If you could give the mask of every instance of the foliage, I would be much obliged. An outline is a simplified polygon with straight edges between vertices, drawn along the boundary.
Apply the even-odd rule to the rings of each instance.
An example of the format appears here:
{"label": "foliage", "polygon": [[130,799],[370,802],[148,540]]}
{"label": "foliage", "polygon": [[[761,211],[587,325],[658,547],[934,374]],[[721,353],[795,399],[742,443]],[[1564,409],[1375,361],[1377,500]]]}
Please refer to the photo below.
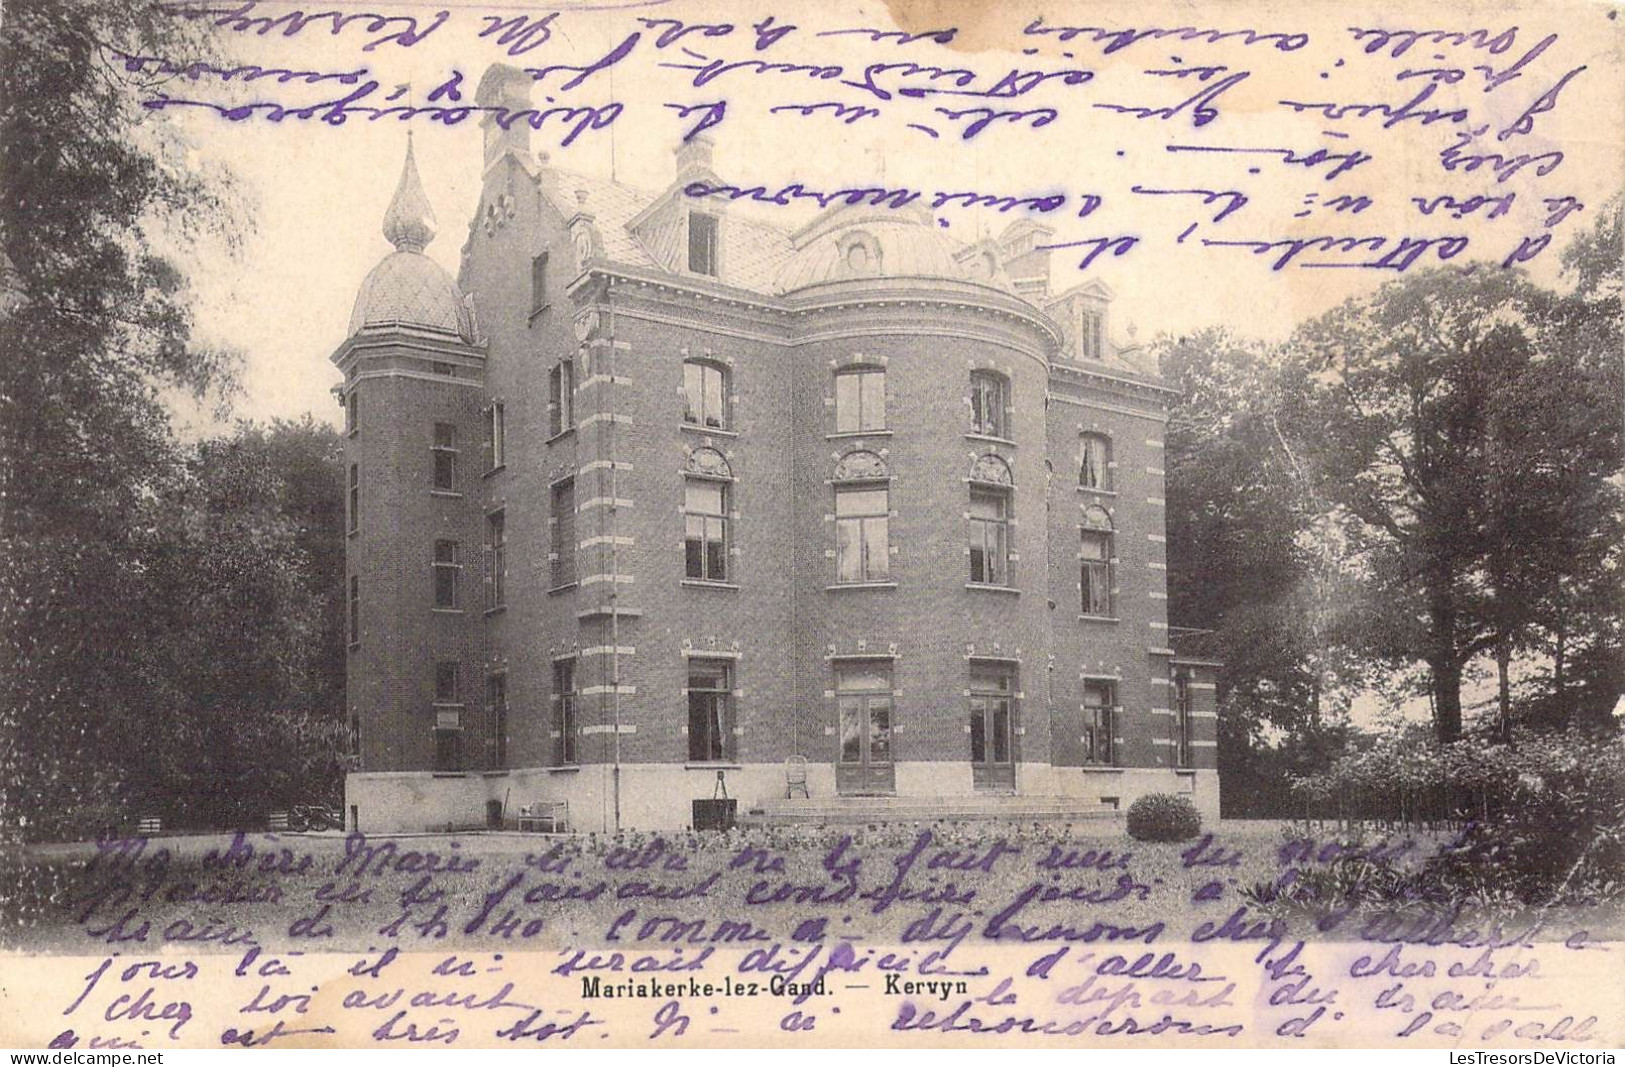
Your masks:
{"label": "foliage", "polygon": [[184,823],[253,822],[267,806],[334,789],[342,745],[342,492],[334,432],[310,422],[250,427],[189,447],[174,440],[165,397],[179,393],[223,404],[234,390],[235,356],[200,345],[194,337],[186,271],[203,245],[236,249],[249,222],[230,176],[199,169],[173,124],[143,112],[114,53],[163,55],[181,64],[204,56],[205,31],[153,4],[24,0],[8,7],[0,43],[0,163],[0,276],[0,427],[4,653],[0,824],[8,834],[80,836],[154,812]]}
{"label": "foliage", "polygon": [[1617,511],[1621,440],[1616,408],[1621,389],[1618,361],[1554,342],[1543,326],[1551,298],[1513,272],[1437,270],[1388,284],[1369,298],[1351,301],[1300,328],[1283,372],[1284,414],[1314,473],[1316,489],[1345,523],[1350,553],[1362,560],[1372,619],[1351,636],[1360,652],[1382,663],[1427,662],[1437,735],[1448,743],[1462,734],[1461,685],[1466,664],[1532,625],[1536,598],[1584,569],[1583,556]]}
{"label": "foliage", "polygon": [[1144,795],[1136,799],[1129,807],[1126,818],[1126,829],[1130,836],[1140,841],[1182,841],[1195,837],[1201,830],[1201,816],[1187,796],[1157,793]]}
{"label": "foliage", "polygon": [[1444,745],[1414,732],[1396,731],[1335,761],[1327,773],[1293,782],[1300,801],[1321,806],[1346,798],[1345,813],[1356,816],[1362,808],[1415,813],[1432,798],[1435,814],[1450,814],[1465,827],[1452,842],[1399,880],[1350,860],[1301,874],[1297,884],[1281,895],[1296,902],[1317,904],[1472,899],[1544,904],[1613,898],[1625,890],[1625,741],[1614,732],[1569,731],[1539,734],[1520,729],[1509,744],[1489,733]]}
{"label": "foliage", "polygon": [[1265,724],[1294,731],[1318,724],[1334,669],[1330,642],[1348,598],[1331,595],[1336,572],[1325,567],[1313,541],[1314,499],[1306,495],[1293,448],[1280,431],[1274,355],[1219,330],[1157,342],[1162,373],[1182,394],[1172,410],[1166,436],[1170,616],[1186,626],[1212,632],[1199,651],[1224,664],[1223,687],[1228,705],[1248,711],[1232,718],[1255,732]]}
{"label": "foliage", "polygon": [[[150,814],[164,815],[167,825],[254,825],[273,807],[336,795],[343,758],[342,499],[337,433],[308,421],[262,428],[250,425],[187,450],[128,518],[134,534],[121,546],[82,545],[117,563],[119,584],[93,602],[107,615],[81,623],[105,627],[106,648],[67,667],[91,673],[101,705],[83,710],[66,701],[75,690],[65,682],[36,733],[19,735],[13,753],[26,759],[17,779],[29,787],[9,798],[8,817],[26,820],[30,836],[82,836]],[[74,725],[80,732],[66,754],[45,747]],[[35,663],[27,682],[39,684],[50,663]]]}

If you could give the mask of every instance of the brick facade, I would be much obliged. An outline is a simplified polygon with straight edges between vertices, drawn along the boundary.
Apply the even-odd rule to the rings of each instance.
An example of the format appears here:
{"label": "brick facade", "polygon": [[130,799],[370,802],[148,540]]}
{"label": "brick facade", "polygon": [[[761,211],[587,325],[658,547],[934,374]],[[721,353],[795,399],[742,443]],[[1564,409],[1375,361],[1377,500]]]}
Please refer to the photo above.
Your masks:
{"label": "brick facade", "polygon": [[[1105,317],[1110,292],[1097,284],[1053,297],[1028,223],[1018,223],[978,275],[981,249],[946,245],[931,226],[876,207],[833,208],[793,235],[774,231],[734,208],[682,197],[681,186],[711,172],[704,145],[685,147],[673,187],[655,196],[560,172],[531,158],[521,130],[489,131],[482,209],[471,225],[458,282],[479,316],[465,337],[402,322],[365,323],[334,353],[360,414],[345,451],[358,470],[360,512],[347,557],[361,594],[359,639],[349,652],[349,690],[361,758],[346,799],[362,830],[466,826],[543,801],[567,800],[574,828],[685,827],[693,799],[713,796],[718,770],[741,803],[784,796],[787,759],[805,757],[811,793],[1060,795],[1123,805],[1145,791],[1187,792],[1216,817],[1214,666],[1174,656],[1166,616],[1162,449],[1168,391],[1127,346],[1093,349],[1086,310]],[[884,425],[844,433],[837,425],[836,375],[857,367],[883,373]],[[1109,613],[1085,613],[1081,554],[1096,508],[1110,517]],[[720,410],[686,418],[685,361],[712,367],[725,385]],[[974,432],[972,374],[993,374],[1005,393],[997,436]],[[460,605],[435,609],[435,541],[460,545]],[[455,425],[459,456],[455,495],[434,491],[434,424]],[[684,544],[711,504],[684,509],[690,500],[725,501],[725,544]],[[1084,434],[1109,443],[1105,485],[1079,486]],[[883,489],[887,514],[883,564],[875,530],[836,511],[875,504]],[[1114,707],[1108,756],[1084,727],[1105,693]],[[436,702],[436,664],[458,663],[459,708]],[[493,514],[503,530],[502,604],[493,603],[490,542]],[[1004,515],[1005,550],[971,558],[994,535],[972,508]],[[842,582],[837,551],[860,552],[872,580]],[[502,464],[489,449],[494,407],[501,409]],[[568,381],[569,416],[555,409],[556,380]],[[692,214],[717,217],[714,246]],[[437,734],[460,733],[455,765]],[[496,74],[480,92],[512,91]],[[562,670],[573,678],[573,693],[556,692]],[[720,733],[705,708],[726,708]]]}

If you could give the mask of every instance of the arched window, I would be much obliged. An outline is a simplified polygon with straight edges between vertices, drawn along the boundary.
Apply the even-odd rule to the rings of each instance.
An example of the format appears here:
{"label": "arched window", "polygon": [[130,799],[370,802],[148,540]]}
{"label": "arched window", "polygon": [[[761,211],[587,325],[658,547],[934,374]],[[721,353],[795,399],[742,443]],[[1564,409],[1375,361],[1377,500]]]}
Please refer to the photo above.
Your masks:
{"label": "arched window", "polygon": [[969,502],[970,527],[969,538],[970,582],[978,584],[1005,586],[1011,584],[1011,541],[1010,532],[1013,478],[1008,464],[1000,457],[989,454],[977,459],[971,471]]}
{"label": "arched window", "polygon": [[1101,507],[1091,507],[1084,512],[1079,552],[1081,600],[1082,615],[1109,617],[1113,614],[1112,597],[1112,579],[1113,531],[1110,517]]}
{"label": "arched window", "polygon": [[971,374],[970,395],[973,433],[1006,439],[1009,435],[1007,409],[1009,401],[1008,383],[1003,376],[987,371],[976,371]]}
{"label": "arched window", "polygon": [[883,581],[889,577],[889,472],[883,459],[873,452],[855,451],[837,461],[835,472],[836,582],[855,583]]}
{"label": "arched window", "polygon": [[728,581],[729,514],[731,470],[725,458],[714,449],[702,448],[691,452],[685,469],[684,519],[685,525],[685,577],[695,580],[719,582]]}
{"label": "arched window", "polygon": [[1079,484],[1081,488],[1105,491],[1112,490],[1110,439],[1105,434],[1087,433],[1081,436]]}
{"label": "arched window", "polygon": [[696,360],[688,360],[683,363],[683,384],[685,407],[683,418],[685,423],[713,429],[729,429],[728,400],[728,370],[719,364]]}

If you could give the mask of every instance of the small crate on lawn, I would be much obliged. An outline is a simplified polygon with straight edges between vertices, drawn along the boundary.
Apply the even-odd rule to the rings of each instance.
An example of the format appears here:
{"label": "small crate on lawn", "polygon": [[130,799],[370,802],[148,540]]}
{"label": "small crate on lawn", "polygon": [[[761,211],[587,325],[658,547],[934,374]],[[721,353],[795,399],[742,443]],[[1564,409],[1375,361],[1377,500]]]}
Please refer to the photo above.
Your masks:
{"label": "small crate on lawn", "polygon": [[155,816],[147,816],[139,819],[138,826],[138,833],[144,836],[151,836],[162,832],[162,823],[160,818]]}

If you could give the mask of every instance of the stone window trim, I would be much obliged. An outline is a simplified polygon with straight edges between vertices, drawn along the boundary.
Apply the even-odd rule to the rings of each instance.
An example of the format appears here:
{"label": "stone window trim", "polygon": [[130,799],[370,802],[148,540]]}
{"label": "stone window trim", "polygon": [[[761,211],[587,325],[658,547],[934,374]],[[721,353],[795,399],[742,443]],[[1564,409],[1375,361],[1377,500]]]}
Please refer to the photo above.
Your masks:
{"label": "stone window trim", "polygon": [[[1113,767],[1120,765],[1121,727],[1122,709],[1119,690],[1121,679],[1114,676],[1097,676],[1085,677],[1079,707],[1083,719],[1084,735],[1079,739],[1085,745],[1084,760],[1086,766]],[[1099,698],[1091,703],[1091,693]]]}
{"label": "stone window trim", "polygon": [[[723,587],[734,586],[733,559],[737,554],[737,524],[739,516],[736,493],[738,481],[726,456],[714,448],[702,447],[689,450],[682,473],[684,495],[680,511],[683,516],[685,561],[684,584]],[[691,510],[690,497],[707,486],[717,487],[717,511]],[[689,552],[695,529],[694,519],[699,520],[699,553],[690,559]],[[720,546],[720,561],[711,554],[713,541]]]}
{"label": "stone window trim", "polygon": [[461,467],[457,428],[455,423],[436,421],[433,425],[431,442],[432,472],[430,487],[431,494],[441,496],[461,496],[460,483]]}
{"label": "stone window trim", "polygon": [[1117,489],[1116,481],[1117,465],[1113,438],[1111,434],[1096,427],[1080,429],[1078,452],[1076,456],[1079,474],[1077,487],[1082,491],[1094,494],[1115,496]]}
{"label": "stone window trim", "polygon": [[347,505],[347,537],[357,537],[360,532],[360,464],[352,461],[348,468],[348,477],[346,501]]}
{"label": "stone window trim", "polygon": [[547,411],[549,431],[547,443],[551,444],[576,430],[577,422],[575,410],[576,378],[576,360],[569,355],[555,361],[548,373],[547,398]]}
{"label": "stone window trim", "polygon": [[1014,548],[1014,490],[1011,484],[973,480],[969,484],[968,507],[964,514],[968,540],[966,551],[970,562],[970,577],[967,587],[986,588],[1015,588],[1015,567],[1020,558]]}
{"label": "stone window trim", "polygon": [[1012,377],[1006,371],[989,366],[973,366],[970,370],[965,402],[969,412],[969,426],[965,437],[978,440],[989,440],[1013,444],[1012,425],[1014,413]]}
{"label": "stone window trim", "polygon": [[[706,656],[703,651],[696,650],[696,654],[684,657],[685,680],[681,692],[685,712],[681,719],[687,747],[686,765],[734,765],[738,763],[738,738],[744,733],[740,723],[739,708],[745,694],[739,679],[741,656]],[[696,675],[718,679],[721,684],[693,686]],[[695,726],[703,724],[705,729],[697,732]]]}
{"label": "stone window trim", "polygon": [[577,658],[573,653],[552,657],[549,684],[549,709],[550,737],[554,741],[552,767],[573,767],[579,765],[580,730],[578,700],[580,687],[576,678]]}
{"label": "stone window trim", "polygon": [[[896,551],[890,536],[892,520],[896,515],[891,496],[892,481],[889,465],[882,454],[865,450],[852,450],[837,459],[830,484],[833,498],[830,519],[834,526],[835,544],[832,552],[834,566],[833,583],[826,588],[895,587],[889,559]],[[842,496],[877,492],[885,493],[884,510],[842,514]],[[842,578],[842,543],[858,552],[855,574]],[[875,549],[879,549],[881,558],[877,566],[873,560]]]}
{"label": "stone window trim", "polygon": [[462,578],[463,562],[460,542],[453,539],[436,539],[433,544],[433,553],[431,559],[433,583],[433,611],[446,613],[462,613]]}
{"label": "stone window trim", "polygon": [[680,421],[682,425],[707,432],[736,434],[738,411],[733,362],[716,356],[708,350],[700,355],[684,355],[681,367],[682,379],[679,392],[685,404]]}
{"label": "stone window trim", "polygon": [[[833,422],[832,431],[826,436],[832,439],[861,437],[865,435],[890,435],[889,414],[891,408],[887,367],[881,362],[872,359],[854,358],[835,367],[830,381],[831,393],[829,405]],[[850,412],[858,424],[855,428],[842,429],[843,407],[841,399],[843,377],[857,379],[856,395],[851,399],[856,408]],[[879,397],[868,395],[863,379],[871,376],[879,377]],[[862,425],[866,416],[875,414],[870,408],[878,405],[878,424],[866,427]]]}
{"label": "stone window trim", "polygon": [[506,403],[502,398],[495,398],[483,411],[487,432],[488,468],[483,476],[488,478],[506,468]]}

